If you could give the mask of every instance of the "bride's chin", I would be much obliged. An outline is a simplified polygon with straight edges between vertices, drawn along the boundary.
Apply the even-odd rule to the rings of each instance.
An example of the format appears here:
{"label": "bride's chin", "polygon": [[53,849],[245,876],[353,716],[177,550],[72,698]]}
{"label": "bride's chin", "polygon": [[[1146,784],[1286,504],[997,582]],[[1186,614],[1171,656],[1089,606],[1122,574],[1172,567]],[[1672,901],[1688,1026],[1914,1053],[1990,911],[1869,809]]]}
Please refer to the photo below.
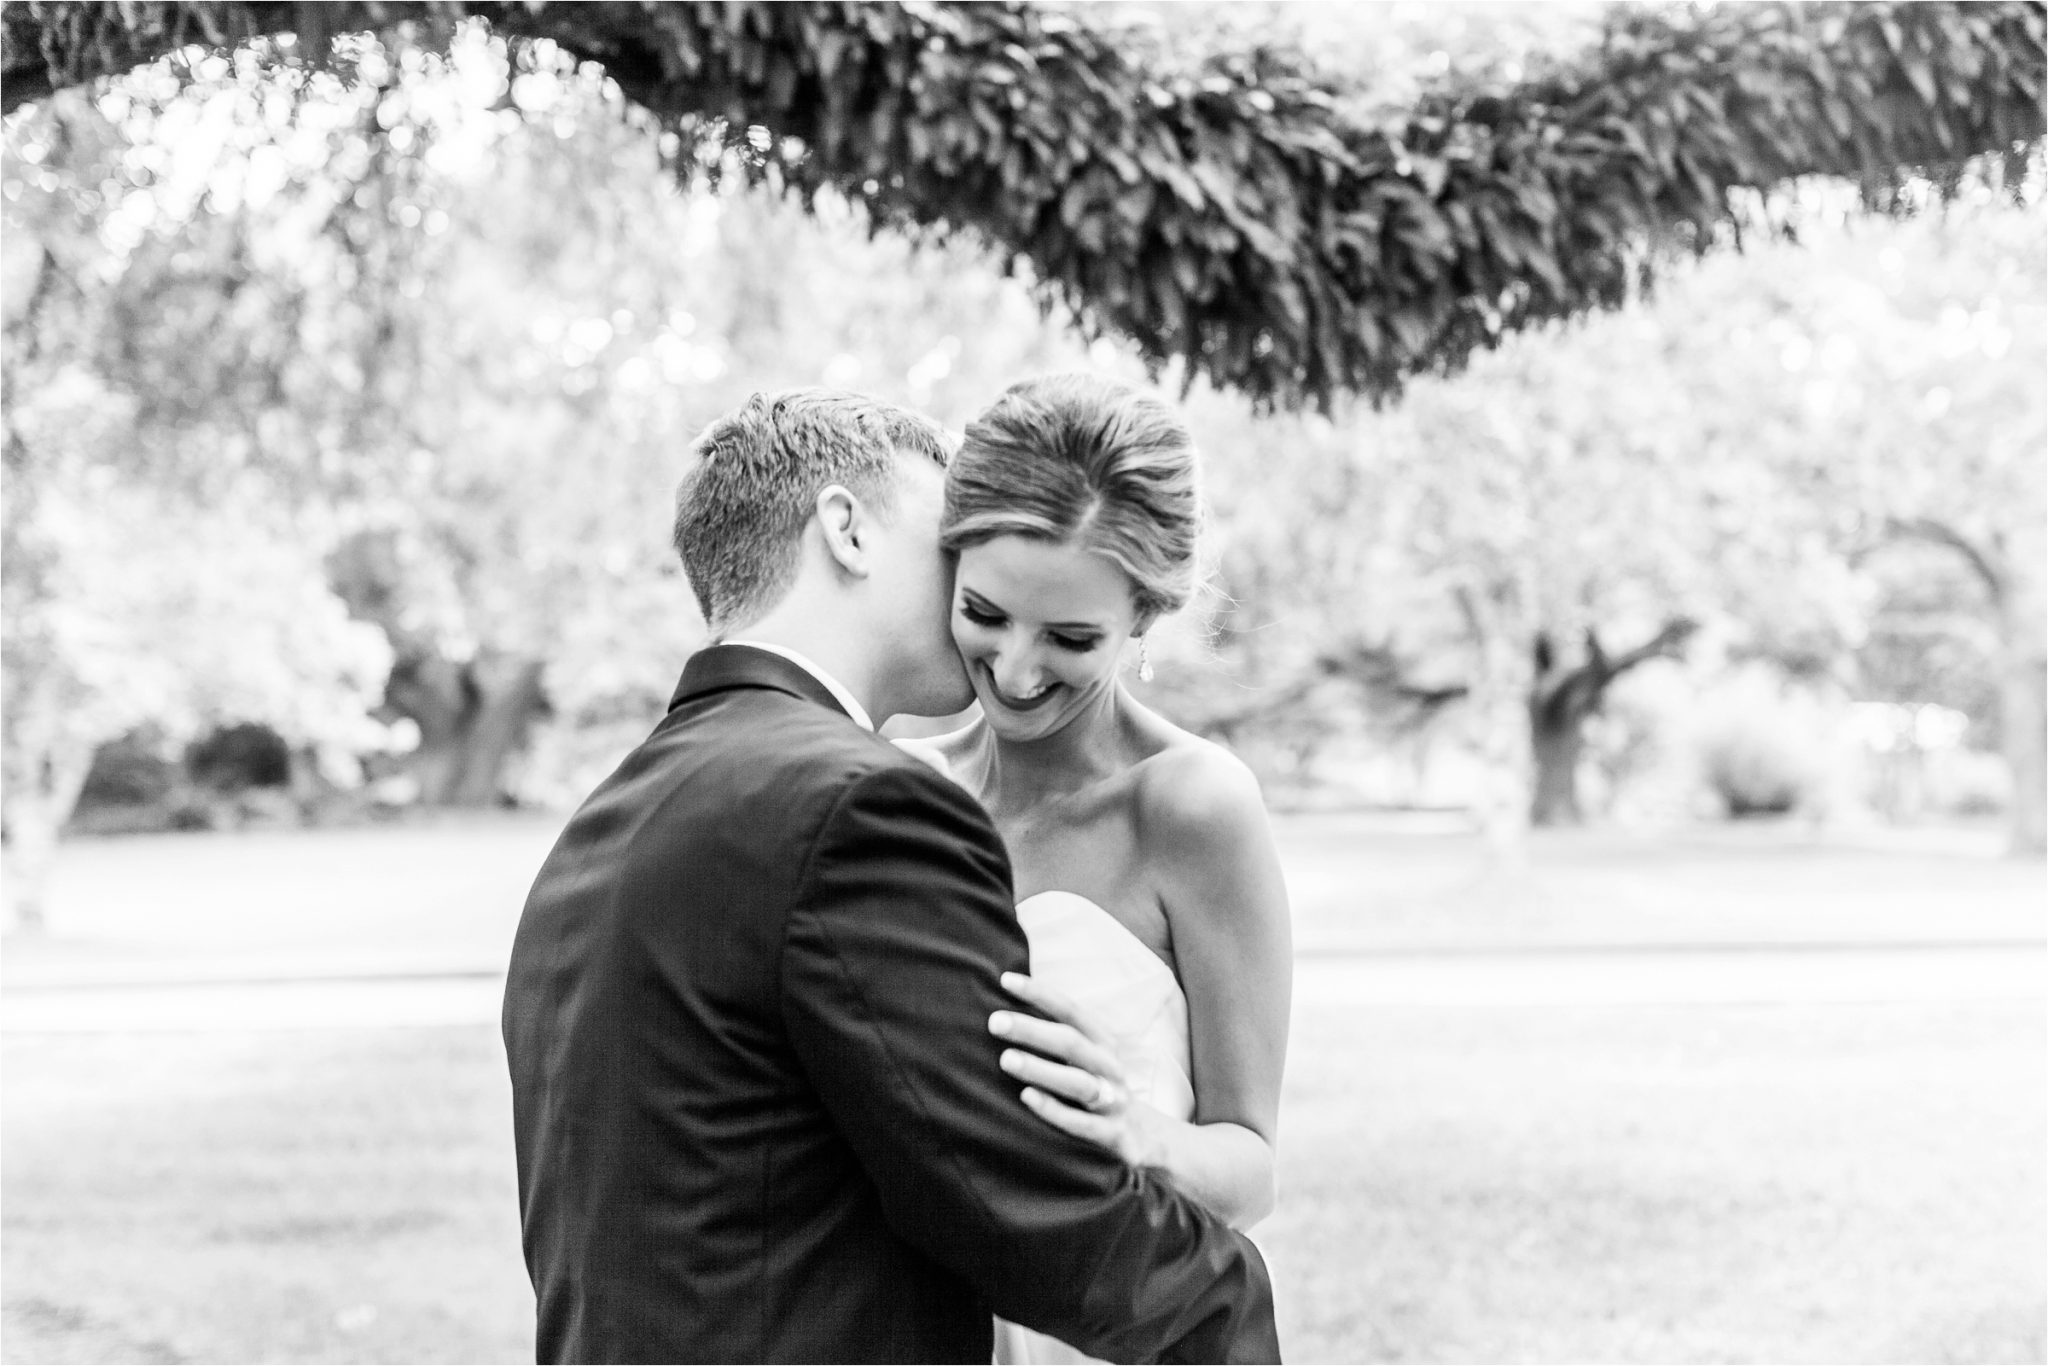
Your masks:
{"label": "bride's chin", "polygon": [[1003,706],[978,690],[977,697],[984,720],[999,738],[1014,741],[1037,739],[1058,730],[1063,721],[1066,709],[1057,698],[1043,708],[1027,712],[1019,712]]}
{"label": "bride's chin", "polygon": [[984,700],[981,708],[984,719],[997,737],[1007,741],[1024,741],[1040,738],[1050,732],[1041,718],[1035,715],[1021,717],[998,710]]}
{"label": "bride's chin", "polygon": [[1097,691],[1057,698],[1038,711],[1023,713],[1006,710],[998,703],[994,704],[977,690],[977,698],[984,721],[997,738],[1016,743],[1045,740],[1083,722],[1093,711],[1089,703],[1098,697]]}

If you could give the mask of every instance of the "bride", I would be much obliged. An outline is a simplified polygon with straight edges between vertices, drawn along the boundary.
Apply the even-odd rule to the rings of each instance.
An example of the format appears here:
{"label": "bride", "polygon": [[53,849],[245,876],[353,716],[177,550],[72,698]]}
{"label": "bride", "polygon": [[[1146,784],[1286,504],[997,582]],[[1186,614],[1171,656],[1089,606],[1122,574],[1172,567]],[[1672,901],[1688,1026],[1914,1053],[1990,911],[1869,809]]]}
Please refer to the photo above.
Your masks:
{"label": "bride", "polygon": [[[951,625],[982,715],[962,732],[912,745],[979,797],[1009,848],[1033,975],[1007,974],[1003,983],[1030,1011],[997,1012],[988,1027],[1007,1044],[1000,1064],[1019,1083],[1024,1104],[1048,1126],[1168,1175],[1179,1188],[1241,1230],[1265,1217],[1274,1206],[1276,1121],[1289,1011],[1291,956],[1286,893],[1258,788],[1248,769],[1221,748],[1173,725],[1134,699],[1118,677],[1125,654],[1160,617],[1185,605],[1194,587],[1198,501],[1195,454],[1189,433],[1166,403],[1127,386],[1083,374],[1020,382],[971,424],[948,472],[942,542],[957,558]],[[996,1359],[1001,1362],[1091,1361],[1053,1338],[998,1320]]]}

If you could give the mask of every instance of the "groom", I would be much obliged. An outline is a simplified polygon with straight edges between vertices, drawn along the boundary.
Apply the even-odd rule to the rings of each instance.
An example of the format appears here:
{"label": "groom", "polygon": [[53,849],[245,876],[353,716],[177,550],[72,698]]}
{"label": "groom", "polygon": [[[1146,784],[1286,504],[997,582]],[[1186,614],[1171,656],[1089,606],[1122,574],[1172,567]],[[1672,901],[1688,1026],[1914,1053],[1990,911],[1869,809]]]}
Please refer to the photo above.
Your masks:
{"label": "groom", "polygon": [[971,694],[948,634],[948,572],[937,544],[947,446],[926,420],[857,395],[808,390],[756,396],[700,436],[678,495],[675,539],[716,644],[690,659],[665,719],[573,817],[537,877],[518,930],[504,1004],[526,1256],[537,1295],[539,1361],[989,1361],[992,1311],[1112,1360],[1272,1361],[1278,1354],[1267,1273],[1254,1247],[1156,1177],[1048,1127],[1023,1107],[986,1026],[993,1011],[1018,1009],[998,975],[1029,969],[1004,850],[984,812],[962,789],[871,733],[875,719],[961,710]]}

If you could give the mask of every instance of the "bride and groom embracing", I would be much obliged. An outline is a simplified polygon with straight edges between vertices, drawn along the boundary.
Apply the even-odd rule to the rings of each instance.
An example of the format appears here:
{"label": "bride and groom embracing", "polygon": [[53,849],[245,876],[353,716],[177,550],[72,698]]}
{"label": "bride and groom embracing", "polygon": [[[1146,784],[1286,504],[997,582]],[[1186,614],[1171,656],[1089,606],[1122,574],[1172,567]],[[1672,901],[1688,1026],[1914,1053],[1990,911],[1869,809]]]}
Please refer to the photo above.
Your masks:
{"label": "bride and groom embracing", "polygon": [[[689,659],[665,718],[573,816],[537,877],[517,931],[504,1005],[526,1258],[535,1288],[540,1361],[1277,1361],[1279,1352],[1267,1266],[1242,1230],[1269,1212],[1290,977],[1286,896],[1255,781],[1235,759],[1143,708],[1118,681],[1130,643],[1192,593],[1198,500],[1193,442],[1170,406],[1139,391],[1084,375],[1019,383],[970,425],[958,452],[929,420],[858,395],[811,390],[756,396],[698,438],[677,497],[676,546],[716,643]],[[939,740],[888,744],[872,728],[895,714],[948,716],[976,700],[980,718]]]}

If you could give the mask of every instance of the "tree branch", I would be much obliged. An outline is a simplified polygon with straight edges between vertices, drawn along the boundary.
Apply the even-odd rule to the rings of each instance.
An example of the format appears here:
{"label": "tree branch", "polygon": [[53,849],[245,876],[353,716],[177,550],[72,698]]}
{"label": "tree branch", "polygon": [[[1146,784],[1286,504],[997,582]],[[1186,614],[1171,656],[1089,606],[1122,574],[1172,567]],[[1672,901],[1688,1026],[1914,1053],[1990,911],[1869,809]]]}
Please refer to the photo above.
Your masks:
{"label": "tree branch", "polygon": [[1995,608],[2004,602],[2008,589],[2008,576],[1995,557],[1947,522],[1930,516],[1889,518],[1884,529],[1888,538],[1894,540],[1916,540],[1946,548],[1960,555],[1985,586]]}
{"label": "tree branch", "polygon": [[1409,681],[1403,661],[1389,646],[1358,644],[1346,650],[1321,653],[1293,681],[1238,708],[1201,717],[1197,728],[1214,732],[1229,732],[1296,708],[1325,683],[1344,682],[1365,693],[1369,711],[1384,712],[1393,706],[1407,713],[1397,724],[1406,725],[1426,720],[1441,709],[1468,696],[1471,688],[1464,683],[1428,687]]}
{"label": "tree branch", "polygon": [[1656,635],[1642,645],[1604,662],[1605,680],[1610,683],[1624,673],[1652,659],[1663,657],[1677,657],[1686,641],[1699,629],[1699,623],[1689,618],[1680,617],[1667,622]]}
{"label": "tree branch", "polygon": [[1607,656],[1593,629],[1586,632],[1587,658],[1576,667],[1538,673],[1532,687],[1530,702],[1532,716],[1541,724],[1557,727],[1570,725],[1597,709],[1606,691],[1619,676],[1656,657],[1677,656],[1686,640],[1698,630],[1698,622],[1682,617],[1667,622],[1649,641],[1617,656]]}
{"label": "tree branch", "polygon": [[1571,65],[1492,90],[1438,88],[1392,122],[1361,122],[1349,94],[1296,54],[1256,48],[1185,68],[1145,63],[1064,12],[1012,3],[903,5],[862,0],[539,3],[53,3],[12,0],[0,40],[0,107],[125,70],[198,41],[214,47],[293,30],[300,59],[321,59],[328,33],[371,29],[398,44],[441,44],[465,16],[601,63],[630,98],[662,118],[713,169],[720,153],[806,199],[829,188],[864,206],[877,225],[973,232],[1022,262],[1088,326],[1122,332],[1156,365],[1172,361],[1263,403],[1328,405],[1344,393],[1388,398],[1414,373],[1449,370],[1514,330],[1623,302],[1645,282],[1659,240],[1701,246],[1735,217],[1729,194],[1821,172],[1875,184],[2040,138],[2048,73],[2038,0],[1616,8],[1603,44]]}

